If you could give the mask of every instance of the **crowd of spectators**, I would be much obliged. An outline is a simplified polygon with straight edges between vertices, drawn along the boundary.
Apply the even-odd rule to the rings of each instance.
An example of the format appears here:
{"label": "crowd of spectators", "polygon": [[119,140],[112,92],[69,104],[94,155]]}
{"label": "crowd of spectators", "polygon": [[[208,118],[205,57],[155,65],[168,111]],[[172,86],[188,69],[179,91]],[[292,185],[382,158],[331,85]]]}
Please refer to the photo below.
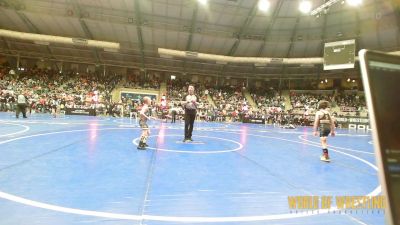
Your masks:
{"label": "crowd of spectators", "polygon": [[317,93],[300,93],[292,92],[290,93],[290,97],[291,103],[293,108],[305,110],[309,110],[309,109],[313,110],[317,109],[318,103],[319,101],[324,100],[331,102],[332,98],[332,94],[330,93],[323,93],[325,94]]}
{"label": "crowd of spectators", "polygon": [[126,78],[121,85],[122,86],[126,88],[146,89],[159,89],[160,87],[160,79],[156,77],[152,77],[146,76],[146,77],[138,75],[132,74],[128,75],[127,74]]}
{"label": "crowd of spectators", "polygon": [[301,93],[292,92],[290,95],[291,102],[293,109],[297,112],[309,113],[313,113],[317,110],[318,102],[322,100],[326,100],[332,103],[332,107],[336,108],[339,107],[337,111],[338,114],[341,115],[353,116],[358,115],[366,110],[366,105],[365,101],[364,96],[360,96],[357,92],[351,91],[349,93],[345,92],[337,92],[333,91],[325,92],[321,93],[321,92],[316,91],[314,92],[299,92]]}
{"label": "crowd of spectators", "polygon": [[346,93],[342,92],[344,93],[339,93],[339,94],[335,96],[335,101],[338,106],[343,107],[352,107],[356,109],[364,109],[366,106],[366,104],[364,96],[362,94],[361,96],[356,93]]}
{"label": "crowd of spectators", "polygon": [[252,98],[260,110],[266,110],[271,107],[280,108],[285,111],[285,98],[279,92],[272,88],[266,89],[268,88],[262,87],[258,87],[250,90],[250,91]]}
{"label": "crowd of spectators", "polygon": [[[181,101],[187,93],[187,88],[190,84],[195,86],[195,92],[200,100],[198,110],[197,119],[208,121],[242,121],[248,119],[263,119],[270,123],[284,123],[307,124],[311,115],[315,113],[319,101],[324,100],[331,101],[332,105],[340,107],[339,115],[354,115],[349,113],[356,113],[366,109],[364,97],[354,92],[349,93],[330,91],[332,92],[298,92],[292,91],[289,95],[290,107],[285,106],[286,98],[278,91],[272,88],[259,87],[246,90],[242,85],[222,85],[218,86],[210,82],[194,82],[183,79],[176,79],[167,81],[167,91],[161,98],[161,102],[153,98],[151,114],[167,119],[172,110],[182,115]],[[136,76],[127,76],[123,80],[121,76],[106,76],[89,72],[80,74],[73,71],[60,72],[53,70],[35,68],[16,72],[6,67],[0,67],[0,111],[14,111],[17,94],[24,94],[28,100],[30,112],[43,113],[50,112],[55,107],[62,111],[66,108],[78,108],[83,109],[94,108],[99,112],[113,116],[125,116],[136,117],[141,105],[140,99],[127,99],[123,98],[118,102],[111,102],[111,92],[118,84],[123,87],[160,90],[160,79],[153,77],[149,79],[140,79]],[[244,95],[247,90],[256,104],[253,108]]]}
{"label": "crowd of spectators", "polygon": [[210,92],[211,88],[211,83],[207,82],[202,83],[198,82],[191,82],[187,80],[183,79],[176,79],[170,80],[167,84],[167,92],[165,96],[168,102],[167,106],[170,109],[174,109],[178,114],[182,116],[183,110],[181,106],[181,101],[182,103],[184,96],[188,95],[188,88],[189,84],[194,85],[195,89],[195,95],[199,97],[198,111],[197,115],[198,119],[202,118],[203,119],[207,119],[207,115],[212,111],[214,107],[208,100],[208,96]]}
{"label": "crowd of spectators", "polygon": [[239,85],[223,85],[217,86],[209,82],[202,83],[189,81],[181,79],[176,80],[171,80],[168,85],[168,92],[167,97],[174,106],[179,106],[179,102],[187,92],[187,88],[189,84],[194,85],[196,94],[200,99],[197,116],[199,119],[207,121],[240,121],[245,115],[253,110],[243,95],[243,87]]}
{"label": "crowd of spectators", "polygon": [[0,74],[0,111],[15,111],[15,99],[18,94],[22,94],[26,97],[29,107],[31,113],[44,113],[51,112],[54,107],[61,111],[67,108],[77,108],[84,109],[96,107],[97,108],[106,108],[110,98],[112,89],[117,85],[121,78],[120,76],[105,77],[91,72],[82,74],[72,71],[61,72],[49,69],[42,69],[34,68],[16,72],[10,68],[2,68]]}

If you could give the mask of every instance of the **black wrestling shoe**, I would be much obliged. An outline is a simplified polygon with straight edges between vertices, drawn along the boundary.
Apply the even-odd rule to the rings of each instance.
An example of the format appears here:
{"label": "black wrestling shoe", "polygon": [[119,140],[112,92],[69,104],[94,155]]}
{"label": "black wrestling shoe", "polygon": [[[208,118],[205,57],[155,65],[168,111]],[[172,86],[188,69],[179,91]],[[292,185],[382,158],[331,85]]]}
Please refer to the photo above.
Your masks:
{"label": "black wrestling shoe", "polygon": [[140,145],[136,148],[139,150],[146,150],[146,147],[144,145]]}

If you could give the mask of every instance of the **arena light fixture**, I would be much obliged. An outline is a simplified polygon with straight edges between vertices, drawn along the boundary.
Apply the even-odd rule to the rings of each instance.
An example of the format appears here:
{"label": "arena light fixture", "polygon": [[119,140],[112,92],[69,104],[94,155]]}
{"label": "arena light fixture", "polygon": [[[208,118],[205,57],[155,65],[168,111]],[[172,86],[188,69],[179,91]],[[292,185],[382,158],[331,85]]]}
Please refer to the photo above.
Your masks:
{"label": "arena light fixture", "polygon": [[209,0],[198,0],[198,2],[202,5],[207,5],[208,1]]}
{"label": "arena light fixture", "polygon": [[352,80],[349,78],[348,77],[347,82],[350,82]]}
{"label": "arena light fixture", "polygon": [[52,43],[66,44],[71,45],[76,45],[81,46],[92,47],[108,49],[120,49],[120,44],[115,42],[110,42],[94,40],[85,39],[59,36],[47,35],[31,33],[22,32],[14,31],[10,30],[0,29],[0,37],[3,37],[23,40],[28,41],[32,41],[36,44],[43,45],[48,45]]}
{"label": "arena light fixture", "polygon": [[353,6],[358,6],[363,3],[361,2],[364,0],[326,0],[325,3],[319,6],[311,11],[310,15],[319,17],[320,14],[324,13],[326,14],[330,7],[339,2],[343,5],[345,1],[348,5]]}
{"label": "arena light fixture", "polygon": [[291,64],[323,64],[323,57],[303,58],[280,58],[258,57],[241,57],[220,55],[203,53],[197,53],[192,55],[188,55],[186,51],[181,51],[172,49],[158,48],[158,55],[168,55],[172,57],[193,59],[194,58],[197,60],[201,60],[217,62],[233,63],[250,64]]}
{"label": "arena light fixture", "polygon": [[34,43],[38,45],[42,45],[46,46],[50,45],[50,42],[44,41],[34,41]]}
{"label": "arena light fixture", "polygon": [[267,0],[259,0],[258,5],[258,9],[263,12],[267,12],[270,6],[270,2]]}
{"label": "arena light fixture", "polygon": [[347,0],[347,4],[351,6],[358,6],[362,4],[362,0]]}
{"label": "arena light fixture", "polygon": [[302,0],[299,5],[299,11],[305,14],[307,14],[311,12],[312,7],[312,3],[310,1],[306,0]]}
{"label": "arena light fixture", "polygon": [[118,51],[118,49],[112,48],[104,48],[105,53],[106,52],[117,53]]}
{"label": "arena light fixture", "polygon": [[322,13],[327,11],[329,8],[330,7],[340,1],[341,0],[330,0],[328,1],[327,1],[323,4],[319,6],[313,10],[311,11],[310,15],[314,16],[318,16]]}

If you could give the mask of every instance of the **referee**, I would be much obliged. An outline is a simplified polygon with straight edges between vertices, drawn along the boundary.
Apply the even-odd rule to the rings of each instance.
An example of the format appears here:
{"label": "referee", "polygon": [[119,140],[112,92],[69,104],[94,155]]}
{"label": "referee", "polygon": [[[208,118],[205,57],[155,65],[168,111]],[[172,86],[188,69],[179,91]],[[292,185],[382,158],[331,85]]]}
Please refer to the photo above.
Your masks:
{"label": "referee", "polygon": [[17,100],[16,117],[17,118],[19,118],[19,115],[22,111],[23,118],[27,118],[26,113],[27,102],[26,95],[25,97],[22,93],[18,95]]}
{"label": "referee", "polygon": [[196,116],[197,106],[197,102],[198,98],[194,95],[194,86],[190,85],[188,88],[188,94],[184,99],[183,108],[184,106],[185,112],[185,137],[183,141],[183,142],[187,142],[192,141],[192,135],[193,127]]}

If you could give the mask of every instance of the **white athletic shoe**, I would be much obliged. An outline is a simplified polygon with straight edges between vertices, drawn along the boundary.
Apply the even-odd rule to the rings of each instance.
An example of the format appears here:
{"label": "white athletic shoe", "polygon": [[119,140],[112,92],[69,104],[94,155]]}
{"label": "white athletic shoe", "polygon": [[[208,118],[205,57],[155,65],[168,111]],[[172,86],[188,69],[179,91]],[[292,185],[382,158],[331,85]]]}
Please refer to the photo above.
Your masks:
{"label": "white athletic shoe", "polygon": [[323,154],[320,158],[320,160],[326,162],[330,162],[330,159],[328,154]]}

